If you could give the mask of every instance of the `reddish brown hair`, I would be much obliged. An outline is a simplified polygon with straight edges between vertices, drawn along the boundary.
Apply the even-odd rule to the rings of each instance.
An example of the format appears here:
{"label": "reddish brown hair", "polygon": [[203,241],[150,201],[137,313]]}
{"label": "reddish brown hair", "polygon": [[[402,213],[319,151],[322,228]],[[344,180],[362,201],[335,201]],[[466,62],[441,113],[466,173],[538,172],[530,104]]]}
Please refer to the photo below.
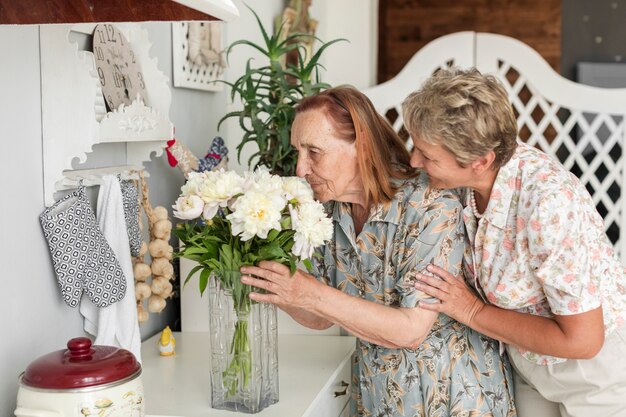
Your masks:
{"label": "reddish brown hair", "polygon": [[417,171],[410,167],[410,154],[403,142],[386,120],[377,112],[369,99],[362,93],[350,86],[339,86],[305,98],[296,107],[296,114],[302,113],[313,110],[323,110],[329,118],[340,138],[355,144],[357,156],[358,169],[365,188],[367,206],[390,202],[398,190],[391,180],[409,178],[415,176]]}

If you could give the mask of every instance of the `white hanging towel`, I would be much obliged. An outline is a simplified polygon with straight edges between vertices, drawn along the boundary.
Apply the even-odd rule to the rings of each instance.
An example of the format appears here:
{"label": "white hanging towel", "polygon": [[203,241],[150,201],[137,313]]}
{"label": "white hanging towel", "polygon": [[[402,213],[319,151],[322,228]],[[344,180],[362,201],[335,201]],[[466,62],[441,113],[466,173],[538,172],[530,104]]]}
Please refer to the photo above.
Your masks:
{"label": "white hanging towel", "polygon": [[118,178],[113,175],[106,175],[102,178],[97,205],[97,219],[100,228],[116,256],[123,271],[127,282],[125,298],[102,309],[96,307],[84,294],[80,306],[80,311],[84,318],[84,330],[97,337],[94,344],[122,347],[133,353],[138,361],[141,362],[141,339],[137,317],[133,268],[123,206],[122,194]]}

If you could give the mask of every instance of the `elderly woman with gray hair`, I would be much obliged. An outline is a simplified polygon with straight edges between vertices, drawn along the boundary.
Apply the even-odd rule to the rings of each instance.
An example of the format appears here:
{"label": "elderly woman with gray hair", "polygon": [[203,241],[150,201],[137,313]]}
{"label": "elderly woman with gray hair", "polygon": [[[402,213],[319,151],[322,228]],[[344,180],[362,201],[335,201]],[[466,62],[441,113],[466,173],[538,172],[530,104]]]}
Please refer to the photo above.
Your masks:
{"label": "elderly woman with gray hair", "polygon": [[420,90],[410,95],[403,103],[404,121],[414,143],[411,165],[427,172],[433,186],[447,189],[461,188],[465,205],[463,217],[474,255],[473,261],[465,265],[471,290],[465,281],[434,265],[427,267],[437,278],[421,274],[415,287],[441,301],[434,304],[419,303],[422,309],[444,313],[484,334],[504,342],[515,372],[516,403],[520,417],[567,416],[626,416],[626,288],[625,273],[604,231],[603,221],[586,189],[575,176],[549,156],[517,140],[517,123],[505,90],[494,77],[483,75],[475,69],[467,70],[452,69],[440,71],[424,83]]}

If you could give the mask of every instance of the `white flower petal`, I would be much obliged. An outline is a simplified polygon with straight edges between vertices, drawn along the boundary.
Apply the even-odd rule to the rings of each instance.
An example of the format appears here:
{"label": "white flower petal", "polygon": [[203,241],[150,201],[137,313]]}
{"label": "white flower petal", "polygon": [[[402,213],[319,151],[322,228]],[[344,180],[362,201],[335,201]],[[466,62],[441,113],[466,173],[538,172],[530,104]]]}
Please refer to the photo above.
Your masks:
{"label": "white flower petal", "polygon": [[176,203],[172,206],[174,210],[173,213],[175,217],[185,220],[189,220],[198,218],[202,214],[204,206],[203,200],[199,197],[195,195],[183,195],[177,199]]}
{"label": "white flower petal", "polygon": [[219,208],[219,204],[206,204],[202,213],[202,217],[206,220],[210,220],[214,218],[217,213]]}
{"label": "white flower petal", "polygon": [[308,203],[314,201],[314,197],[313,192],[310,186],[304,179],[297,177],[284,177],[283,180],[283,189],[286,195],[287,200],[291,201],[295,199],[297,203]]}
{"label": "white flower petal", "polygon": [[294,245],[292,249],[292,254],[306,259],[311,257],[314,249],[323,244],[332,237],[333,227],[332,220],[326,216],[322,204],[315,202],[300,204],[297,211],[297,218],[293,228],[296,232],[294,235]]}
{"label": "white flower petal", "polygon": [[261,238],[266,238],[269,231],[273,229],[281,230],[280,222],[282,215],[281,209],[277,208],[273,200],[264,194],[257,192],[251,190],[239,197],[236,202],[232,205],[233,212],[226,217],[231,222],[233,234],[238,235],[242,232],[242,240],[247,240],[255,235]]}

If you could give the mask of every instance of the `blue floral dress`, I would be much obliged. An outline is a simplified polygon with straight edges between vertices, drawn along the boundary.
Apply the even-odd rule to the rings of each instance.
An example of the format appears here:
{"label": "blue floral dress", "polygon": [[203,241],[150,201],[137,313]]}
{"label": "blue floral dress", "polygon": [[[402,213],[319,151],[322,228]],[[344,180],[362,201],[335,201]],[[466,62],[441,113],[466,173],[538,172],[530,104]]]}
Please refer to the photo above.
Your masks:
{"label": "blue floral dress", "polygon": [[[359,235],[355,236],[350,204],[332,202],[327,206],[334,222],[334,238],[319,251],[321,257],[314,262],[315,274],[325,283],[353,296],[389,306],[412,308],[421,300],[432,300],[428,296],[414,288],[415,273],[423,270],[431,262],[459,276],[463,259],[469,252],[462,222],[462,207],[455,195],[448,191],[428,188],[428,176],[421,174],[416,178],[403,181],[395,198],[389,205],[373,207]],[[351,393],[351,416],[401,417],[472,416],[511,417],[516,415],[514,404],[510,366],[506,357],[501,356],[497,342],[472,330],[447,316],[440,314],[427,337],[417,349],[391,349],[358,339],[353,359]]]}

